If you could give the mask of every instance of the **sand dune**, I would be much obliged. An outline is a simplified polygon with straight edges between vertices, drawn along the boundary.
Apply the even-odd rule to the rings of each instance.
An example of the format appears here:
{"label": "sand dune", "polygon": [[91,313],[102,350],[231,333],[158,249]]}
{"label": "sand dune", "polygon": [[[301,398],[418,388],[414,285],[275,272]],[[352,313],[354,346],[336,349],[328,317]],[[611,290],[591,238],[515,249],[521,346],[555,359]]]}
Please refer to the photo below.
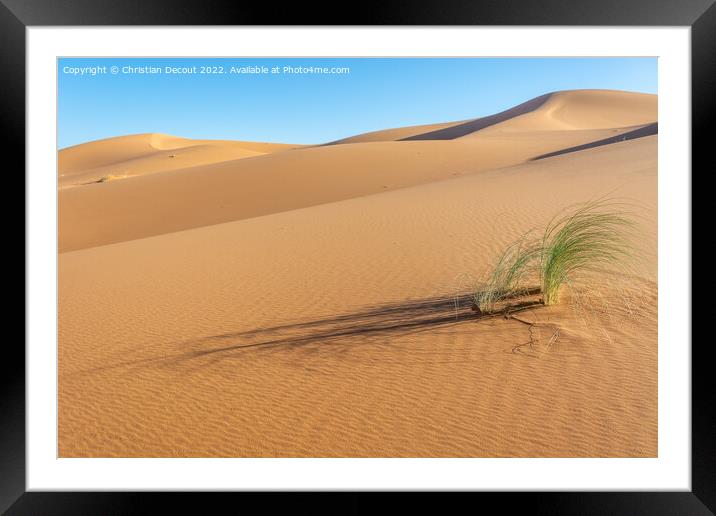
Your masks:
{"label": "sand dune", "polygon": [[[656,135],[493,171],[276,214],[62,254],[60,258],[60,398],[60,456],[655,456],[656,452]],[[574,292],[581,301],[524,315],[541,323],[530,347],[530,332],[522,323],[500,320],[475,323],[465,302],[456,321],[453,297],[463,273],[478,277],[504,243],[552,216],[555,206],[586,200],[613,190],[644,205],[647,223],[641,232],[646,253],[642,274],[629,281],[599,280],[591,290]],[[540,352],[557,329],[560,337],[547,355]]]}
{"label": "sand dune", "polygon": [[122,178],[238,159],[246,157],[263,155],[299,147],[294,145],[253,142],[209,140],[194,140],[159,134],[140,134],[107,139],[87,143],[61,150],[58,155],[59,187],[63,188],[90,184],[108,176]]}
{"label": "sand dune", "polygon": [[[136,176],[117,181],[59,188],[59,314],[59,453],[61,457],[654,457],[657,452],[657,134],[616,141],[540,159],[535,157],[629,133],[656,121],[656,96],[590,91],[553,94],[536,108],[453,139],[404,139],[409,136],[451,129],[455,124],[385,131],[334,145],[295,148],[243,147],[249,154],[208,161],[211,143],[144,135],[95,142],[100,150],[74,148],[62,166],[78,176],[112,164],[109,157],[137,168]],[[469,308],[469,293],[503,246],[530,229],[543,225],[562,207],[606,194],[628,198],[638,207],[638,258],[624,274],[583,278],[569,289],[562,304],[523,312],[524,322],[497,318],[477,321]],[[155,170],[151,164],[172,151],[198,160],[194,167]]]}
{"label": "sand dune", "polygon": [[[305,207],[517,164],[550,153],[619,135],[635,127],[621,124],[655,120],[655,96],[590,91],[571,94],[555,94],[531,103],[539,108],[460,138],[392,141],[363,141],[349,144],[299,148],[269,146],[253,147],[243,142],[218,144],[185,140],[160,140],[183,144],[182,150],[158,151],[150,144],[151,136],[121,138],[118,154],[123,160],[121,164],[97,166],[104,158],[96,158],[90,147],[96,145],[105,153],[109,140],[87,144],[87,149],[72,148],[67,167],[76,173],[64,179],[84,185],[61,189],[59,216],[59,250],[64,252]],[[622,105],[628,95],[635,95],[636,113],[625,112]],[[86,161],[95,168],[81,173],[80,150],[89,156]],[[596,101],[603,96],[607,105],[613,101],[618,109],[609,110]],[[109,175],[125,180],[92,184]],[[603,128],[607,115],[614,119],[611,127]],[[541,121],[541,129],[526,130]],[[586,120],[577,124],[578,114]],[[573,97],[575,106],[568,104]]]}
{"label": "sand dune", "polygon": [[496,130],[513,132],[525,130],[532,131],[583,129],[606,129],[642,125],[654,122],[657,118],[657,99],[655,95],[606,90],[576,90],[545,94],[493,115],[465,121],[407,127],[366,133],[336,141],[330,144],[355,143],[370,141],[425,140],[450,140],[463,137],[494,126]]}
{"label": "sand dune", "polygon": [[550,151],[605,137],[613,132],[573,131],[568,134],[546,134],[526,139],[494,137],[473,141],[375,142],[341,146],[316,147],[230,161],[130,178],[110,183],[89,185],[60,191],[60,252],[74,250],[305,207],[448,178],[516,164]]}
{"label": "sand dune", "polygon": [[512,132],[542,130],[575,130],[620,128],[640,126],[656,122],[658,117],[658,103],[656,95],[606,90],[578,90],[553,93],[539,108],[510,119],[507,123],[497,124],[483,130],[482,133],[497,132]]}

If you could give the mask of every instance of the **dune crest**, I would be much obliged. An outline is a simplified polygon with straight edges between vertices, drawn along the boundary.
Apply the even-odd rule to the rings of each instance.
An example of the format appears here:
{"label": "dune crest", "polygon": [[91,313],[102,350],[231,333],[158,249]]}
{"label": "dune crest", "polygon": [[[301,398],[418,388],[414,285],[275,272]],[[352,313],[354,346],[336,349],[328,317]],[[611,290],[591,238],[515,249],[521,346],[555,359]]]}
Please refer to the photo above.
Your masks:
{"label": "dune crest", "polygon": [[657,121],[657,95],[609,90],[571,90],[549,93],[536,97],[518,105],[494,114],[469,120],[405,127],[365,133],[335,141],[327,145],[373,141],[448,140],[465,137],[482,135],[487,128],[500,132],[504,131],[555,130],[587,130],[630,127],[648,124]]}
{"label": "dune crest", "polygon": [[189,139],[158,133],[151,133],[149,136],[149,142],[150,146],[158,150],[173,150],[173,149],[186,147],[198,144]]}
{"label": "dune crest", "polygon": [[551,98],[551,94],[547,94],[532,99],[519,105],[496,114],[480,118],[449,127],[405,138],[403,140],[451,140],[465,136],[474,133],[491,126],[510,121],[512,119],[537,110]]}
{"label": "dune crest", "polygon": [[607,90],[573,90],[553,93],[539,108],[489,129],[495,131],[502,131],[563,130],[610,129],[640,126],[656,122],[658,118],[658,99],[657,95]]}
{"label": "dune crest", "polygon": [[67,176],[81,171],[117,163],[146,156],[155,152],[157,149],[151,145],[152,134],[138,134],[134,135],[121,136],[103,139],[73,146],[58,151],[58,169],[60,176]]}

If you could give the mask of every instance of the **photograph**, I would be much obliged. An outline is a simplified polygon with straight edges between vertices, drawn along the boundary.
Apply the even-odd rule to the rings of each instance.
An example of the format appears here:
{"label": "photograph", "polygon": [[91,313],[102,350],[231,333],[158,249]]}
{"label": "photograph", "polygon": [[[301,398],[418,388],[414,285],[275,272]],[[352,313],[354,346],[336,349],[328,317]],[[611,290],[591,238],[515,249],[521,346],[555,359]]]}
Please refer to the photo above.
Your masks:
{"label": "photograph", "polygon": [[691,4],[566,0],[426,3],[418,9],[388,1],[346,14],[302,6],[296,13],[265,5],[157,0],[138,9],[129,3],[0,0],[0,61],[7,76],[0,100],[9,175],[24,193],[25,345],[7,344],[0,401],[0,514],[146,514],[174,510],[204,513],[258,498],[271,511],[360,514],[380,509],[384,493],[416,494],[417,510],[456,512],[466,502],[496,501],[509,514],[715,514],[712,373],[705,343],[693,338],[693,221],[693,171],[705,168],[712,153],[715,0],[694,0]]}
{"label": "photograph", "polygon": [[66,458],[659,458],[658,290],[659,60],[654,57],[110,57],[57,57],[57,457]]}

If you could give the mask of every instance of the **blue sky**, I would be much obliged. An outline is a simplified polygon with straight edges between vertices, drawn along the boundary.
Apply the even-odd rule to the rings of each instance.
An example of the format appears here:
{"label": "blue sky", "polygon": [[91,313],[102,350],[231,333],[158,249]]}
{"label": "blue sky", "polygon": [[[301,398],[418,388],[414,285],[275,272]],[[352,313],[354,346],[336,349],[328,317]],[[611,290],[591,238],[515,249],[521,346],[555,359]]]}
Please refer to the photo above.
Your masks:
{"label": "blue sky", "polygon": [[[248,140],[305,144],[326,142],[359,133],[393,127],[467,119],[495,113],[550,91],[583,88],[611,89],[657,93],[657,58],[333,58],[190,58],[63,58],[58,61],[58,143],[61,148],[97,139],[127,134],[156,132],[191,138]],[[347,67],[351,72],[342,74],[284,73],[284,67]],[[166,67],[223,67],[224,74],[166,73]],[[139,73],[125,67],[153,66],[163,73]],[[266,66],[269,73],[245,73],[246,66]],[[118,67],[119,73],[112,74],[112,66]],[[278,67],[279,73],[271,73],[272,67]],[[230,73],[232,66],[240,73]]]}

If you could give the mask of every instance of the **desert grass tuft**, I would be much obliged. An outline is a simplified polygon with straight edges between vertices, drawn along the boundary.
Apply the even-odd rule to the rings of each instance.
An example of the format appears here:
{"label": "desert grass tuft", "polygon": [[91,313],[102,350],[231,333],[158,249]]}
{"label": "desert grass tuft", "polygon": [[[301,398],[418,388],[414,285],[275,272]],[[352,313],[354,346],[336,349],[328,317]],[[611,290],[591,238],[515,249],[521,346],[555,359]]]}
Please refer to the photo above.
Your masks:
{"label": "desert grass tuft", "polygon": [[539,255],[540,285],[545,306],[558,303],[560,289],[580,271],[593,270],[616,265],[631,254],[630,235],[633,224],[625,210],[626,204],[602,199],[585,203],[569,213],[553,218],[547,226],[542,237]]}
{"label": "desert grass tuft", "polygon": [[538,283],[543,305],[551,305],[558,302],[561,288],[570,282],[581,272],[592,270],[600,270],[618,265],[631,255],[630,241],[634,225],[627,210],[629,204],[602,198],[563,210],[549,222],[540,238],[530,238],[530,232],[507,247],[500,256],[483,284],[474,295],[475,306],[479,313],[493,313],[500,302],[533,292],[534,288],[527,287],[527,279]]}
{"label": "desert grass tuft", "polygon": [[486,281],[476,293],[474,297],[474,303],[480,313],[489,313],[494,312],[497,304],[507,299],[519,296],[521,293],[525,293],[528,289],[521,286],[524,279],[530,272],[530,265],[539,255],[540,249],[527,241],[526,237],[523,238],[509,245],[501,254]]}

